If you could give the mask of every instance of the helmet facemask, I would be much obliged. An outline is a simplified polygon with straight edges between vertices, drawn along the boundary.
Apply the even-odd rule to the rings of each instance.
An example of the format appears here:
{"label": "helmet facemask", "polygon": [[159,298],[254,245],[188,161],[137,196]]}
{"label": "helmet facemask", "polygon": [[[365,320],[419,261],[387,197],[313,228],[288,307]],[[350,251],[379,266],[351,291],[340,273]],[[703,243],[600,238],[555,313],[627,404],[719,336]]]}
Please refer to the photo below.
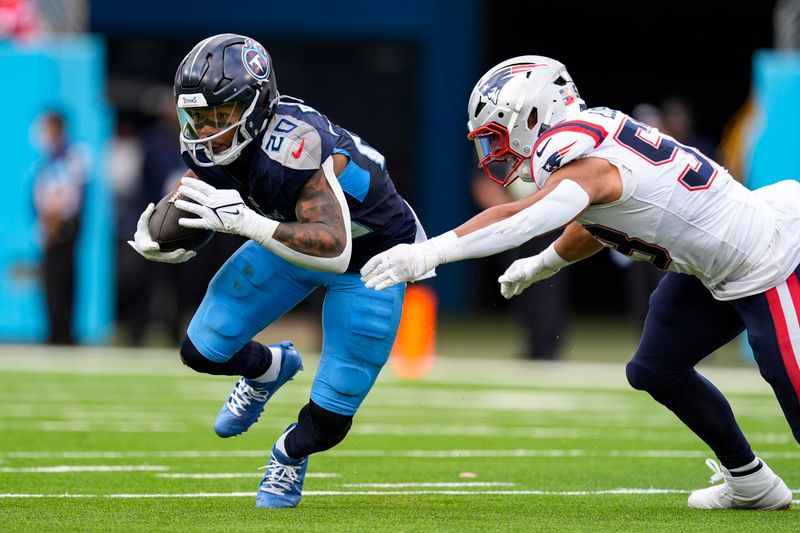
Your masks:
{"label": "helmet facemask", "polygon": [[[244,148],[253,140],[247,128],[242,127],[253,112],[259,99],[257,94],[246,109],[242,101],[234,101],[210,107],[204,106],[182,105],[193,100],[193,95],[181,95],[178,104],[178,114],[180,125],[180,143],[198,165],[206,167],[228,164],[238,158]],[[224,138],[230,137],[229,144]]]}
{"label": "helmet facemask", "polygon": [[479,161],[478,166],[484,170],[488,178],[506,187],[520,176],[518,171],[525,158],[511,149],[508,128],[496,123],[490,123],[471,131],[467,138],[474,140]]}

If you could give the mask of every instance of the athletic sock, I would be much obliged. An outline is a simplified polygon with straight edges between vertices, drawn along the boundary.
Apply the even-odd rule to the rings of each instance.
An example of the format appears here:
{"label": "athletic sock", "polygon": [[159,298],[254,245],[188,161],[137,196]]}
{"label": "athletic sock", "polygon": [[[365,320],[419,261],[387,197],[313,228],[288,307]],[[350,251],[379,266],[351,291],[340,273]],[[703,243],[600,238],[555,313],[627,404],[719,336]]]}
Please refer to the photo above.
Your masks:
{"label": "athletic sock", "polygon": [[756,457],[754,460],[742,466],[730,469],[728,469],[733,477],[741,477],[753,474],[759,471],[763,467],[763,463]]}
{"label": "athletic sock", "polygon": [[260,383],[267,383],[272,382],[278,379],[282,358],[282,349],[279,347],[270,346],[268,351],[271,353],[271,360],[266,372],[255,378],[248,378],[252,381]]}

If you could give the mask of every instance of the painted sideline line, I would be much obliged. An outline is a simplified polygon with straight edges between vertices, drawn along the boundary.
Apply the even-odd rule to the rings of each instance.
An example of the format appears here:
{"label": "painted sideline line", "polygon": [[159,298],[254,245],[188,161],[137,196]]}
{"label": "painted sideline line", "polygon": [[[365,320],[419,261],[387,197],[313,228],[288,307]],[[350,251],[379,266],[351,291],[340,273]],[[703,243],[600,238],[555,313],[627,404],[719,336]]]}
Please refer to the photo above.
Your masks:
{"label": "painted sideline line", "polygon": [[[386,496],[437,495],[460,496],[483,495],[530,496],[592,496],[615,495],[643,495],[688,494],[693,490],[665,489],[659,489],[619,488],[615,489],[592,491],[552,491],[536,490],[460,491],[447,490],[435,491],[430,490],[416,491],[307,491],[303,493],[303,497],[320,496]],[[174,498],[215,498],[238,497],[253,497],[254,492],[230,492],[228,493],[183,493],[161,494],[157,493],[125,494],[69,494],[0,493],[0,499],[68,498],[73,499],[90,498],[123,499]],[[792,504],[800,504],[800,500],[793,499]]]}
{"label": "painted sideline line", "polygon": [[[528,458],[545,457],[549,458],[568,457],[633,458],[649,458],[653,459],[674,458],[705,458],[711,455],[711,451],[689,450],[597,450],[573,449],[523,449],[489,450],[334,450],[325,453],[332,457],[441,458]],[[256,457],[263,458],[266,453],[262,450],[238,450],[234,451],[206,450],[162,451],[147,451],[50,452],[0,452],[0,460],[5,459],[120,459],[143,458],[245,458]],[[758,456],[767,459],[800,459],[800,451],[762,451]]]}
{"label": "painted sideline line", "polygon": [[[448,495],[459,496],[482,495],[520,495],[549,496],[583,496],[606,495],[646,495],[669,494],[687,494],[692,490],[662,489],[619,488],[615,489],[592,491],[555,491],[533,490],[499,490],[477,491],[437,490],[405,491],[305,491],[302,496],[376,496],[417,495]],[[254,492],[203,493],[151,493],[129,494],[46,494],[24,493],[15,494],[11,493],[0,494],[0,498],[99,498],[122,499],[153,498],[206,498],[229,497],[253,497]]]}

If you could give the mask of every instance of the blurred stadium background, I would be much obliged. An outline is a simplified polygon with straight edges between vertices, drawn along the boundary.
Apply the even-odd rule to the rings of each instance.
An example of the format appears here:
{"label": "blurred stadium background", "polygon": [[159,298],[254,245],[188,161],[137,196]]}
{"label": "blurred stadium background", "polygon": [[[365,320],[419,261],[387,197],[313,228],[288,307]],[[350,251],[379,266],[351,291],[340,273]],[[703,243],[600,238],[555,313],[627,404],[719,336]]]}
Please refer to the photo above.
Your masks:
{"label": "blurred stadium background", "polygon": [[[319,293],[261,335],[271,341],[291,337],[304,353],[306,371],[270,405],[270,414],[245,437],[222,442],[209,429],[231,379],[196,374],[181,366],[175,347],[213,272],[241,242],[220,234],[192,261],[180,266],[147,263],[126,246],[145,203],[158,200],[182,171],[170,85],[178,62],[199,39],[221,32],[247,33],[271,52],[282,93],[300,97],[386,154],[391,175],[432,235],[447,230],[498,199],[498,188],[476,174],[473,147],[466,139],[466,101],[475,82],[487,68],[513,55],[542,54],[564,61],[587,103],[632,113],[709,152],[751,188],[800,175],[800,0],[750,2],[588,3],[440,0],[305,2],[178,0],[0,0],[0,94],[5,103],[2,130],[4,199],[0,227],[0,524],[2,531],[113,531],[198,530],[395,531],[797,531],[795,513],[692,513],[685,505],[687,492],[706,483],[705,446],[662,407],[626,385],[623,364],[635,348],[655,270],[606,251],[557,275],[544,292],[525,302],[504,302],[495,279],[516,256],[509,254],[439,268],[439,278],[423,284],[437,296],[438,323],[422,318],[408,336],[401,331],[402,348],[429,363],[433,351],[438,358],[424,380],[410,381],[388,371],[362,407],[350,438],[333,451],[315,456],[305,501],[295,513],[263,514],[250,503],[265,449],[305,400],[319,358]],[[73,347],[51,346],[43,286],[42,252],[32,196],[33,171],[42,157],[41,113],[54,108],[65,112],[69,134],[90,163],[78,242]],[[760,379],[740,338],[713,355],[704,371],[727,393],[752,443],[797,492],[797,450],[769,388]]]}
{"label": "blurred stadium background", "polygon": [[[414,205],[430,234],[442,233],[477,212],[482,202],[472,184],[475,172],[471,143],[465,139],[465,106],[474,82],[487,68],[507,57],[532,52],[564,61],[589,106],[607,106],[659,120],[677,105],[694,124],[688,133],[750,186],[800,175],[797,123],[800,116],[800,60],[794,51],[798,43],[798,1],[757,2],[737,10],[722,2],[673,2],[659,11],[632,9],[623,2],[594,6],[466,0],[411,0],[401,3],[307,1],[301,4],[244,0],[230,2],[142,0],[126,8],[110,0],[0,0],[0,63],[6,122],[0,136],[6,149],[5,193],[0,250],[0,342],[39,343],[49,335],[40,272],[41,253],[31,201],[31,170],[39,158],[37,119],[45,108],[59,108],[66,112],[70,136],[87,149],[91,166],[77,256],[78,266],[74,331],[78,344],[174,347],[212,272],[239,243],[234,237],[219,236],[193,261],[180,267],[146,264],[125,245],[145,204],[158,199],[181,171],[170,92],[176,64],[194,43],[207,35],[227,31],[252,35],[272,53],[281,92],[302,98],[382,151],[400,191]],[[514,257],[504,256],[443,267],[432,284],[439,302],[438,352],[447,355],[527,356],[524,323],[545,320],[554,305],[566,308],[557,344],[557,357],[625,359],[634,345],[642,316],[641,301],[654,280],[640,277],[625,261],[606,252],[570,269],[569,282],[551,300],[518,307],[501,299],[495,279]],[[318,344],[317,317],[319,297],[314,297],[275,327],[296,335],[299,346],[313,351]],[[602,349],[578,349],[585,339],[607,339]],[[729,360],[737,364],[748,357],[733,346]]]}

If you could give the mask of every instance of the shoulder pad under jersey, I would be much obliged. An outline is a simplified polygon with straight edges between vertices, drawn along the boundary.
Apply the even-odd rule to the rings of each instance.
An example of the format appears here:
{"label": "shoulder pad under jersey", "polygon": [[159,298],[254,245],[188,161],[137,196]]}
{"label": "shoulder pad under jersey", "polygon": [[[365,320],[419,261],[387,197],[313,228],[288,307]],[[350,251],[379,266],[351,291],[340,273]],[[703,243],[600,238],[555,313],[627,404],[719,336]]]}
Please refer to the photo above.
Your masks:
{"label": "shoulder pad under jersey", "polygon": [[322,161],[322,142],[320,134],[315,127],[292,116],[277,114],[272,118],[271,123],[263,137],[261,147],[268,157],[285,167],[296,170],[311,170],[320,168]]}
{"label": "shoulder pad under jersey", "polygon": [[608,133],[605,121],[584,111],[574,119],[556,124],[549,128],[536,142],[531,160],[532,174],[537,187],[541,188],[553,172],[570,162],[589,155],[608,137]]}

